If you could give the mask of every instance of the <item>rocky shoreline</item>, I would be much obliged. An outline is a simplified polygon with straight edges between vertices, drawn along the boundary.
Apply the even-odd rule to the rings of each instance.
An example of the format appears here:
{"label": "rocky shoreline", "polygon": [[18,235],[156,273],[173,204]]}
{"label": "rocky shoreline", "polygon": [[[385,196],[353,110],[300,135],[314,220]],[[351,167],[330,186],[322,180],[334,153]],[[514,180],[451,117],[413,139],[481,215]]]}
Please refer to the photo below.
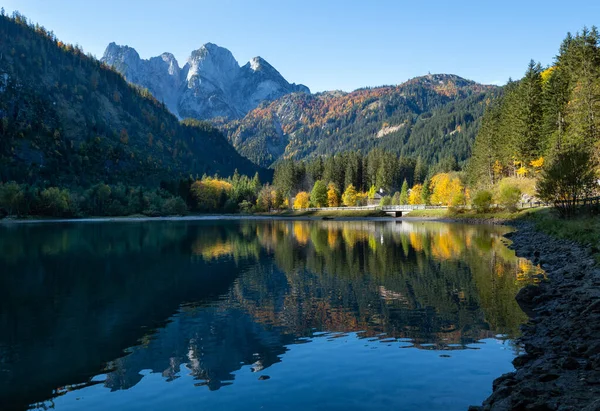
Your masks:
{"label": "rocky shoreline", "polygon": [[554,238],[535,230],[532,224],[525,222],[509,222],[519,230],[506,235],[514,242],[510,245],[519,256],[527,258],[540,265],[547,272],[548,280],[537,286],[532,285],[524,287],[516,297],[519,304],[530,317],[529,321],[521,327],[522,335],[519,339],[526,353],[515,358],[513,363],[517,371],[502,375],[493,382],[493,394],[480,406],[471,406],[468,411],[490,411],[527,410],[538,411],[555,410],[600,411],[600,269],[592,255],[591,250],[573,242]]}

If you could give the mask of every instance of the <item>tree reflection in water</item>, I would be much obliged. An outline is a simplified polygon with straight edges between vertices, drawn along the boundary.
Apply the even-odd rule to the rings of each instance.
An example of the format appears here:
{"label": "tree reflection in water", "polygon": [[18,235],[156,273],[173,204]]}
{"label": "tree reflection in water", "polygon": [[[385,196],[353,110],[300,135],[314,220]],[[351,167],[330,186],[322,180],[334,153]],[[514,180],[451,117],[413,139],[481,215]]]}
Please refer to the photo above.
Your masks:
{"label": "tree reflection in water", "polygon": [[[114,390],[131,388],[144,378],[144,369],[161,374],[167,382],[180,377],[183,367],[196,378],[196,384],[215,390],[234,381],[234,373],[246,364],[258,372],[284,359],[289,346],[316,338],[330,338],[333,333],[356,333],[359,338],[377,339],[422,349],[460,350],[477,341],[500,334],[512,338],[525,318],[513,298],[523,284],[537,280],[544,274],[527,260],[517,258],[503,243],[505,228],[422,222],[387,223],[367,221],[252,221],[37,225],[0,228],[0,350],[3,370],[0,376],[0,400],[14,409],[57,396],[75,387],[101,383]],[[104,371],[105,378],[91,378]]]}

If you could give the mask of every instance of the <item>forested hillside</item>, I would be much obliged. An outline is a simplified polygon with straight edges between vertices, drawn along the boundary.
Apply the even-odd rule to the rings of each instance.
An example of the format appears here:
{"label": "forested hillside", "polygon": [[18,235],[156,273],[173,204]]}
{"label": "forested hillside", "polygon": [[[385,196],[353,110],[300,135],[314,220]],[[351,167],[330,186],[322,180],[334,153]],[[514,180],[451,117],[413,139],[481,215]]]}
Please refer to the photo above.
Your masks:
{"label": "forested hillside", "polygon": [[122,76],[90,56],[85,55],[80,48],[60,42],[53,33],[15,13],[12,18],[0,15],[0,180],[21,182],[43,186],[53,185],[86,187],[101,181],[109,183],[116,182],[131,185],[157,185],[160,180],[208,174],[232,175],[236,167],[241,174],[254,175],[258,168],[237,153],[218,130],[206,123],[191,121],[182,123],[145,90],[129,85]]}
{"label": "forested hillside", "polygon": [[[469,165],[469,176],[473,184],[482,186],[495,184],[504,177],[536,177],[538,173],[567,156],[576,163],[564,164],[565,172],[577,165],[595,165],[600,147],[600,39],[597,29],[586,29],[572,37],[570,33],[564,40],[552,65],[544,68],[538,63],[531,61],[524,76],[520,81],[511,82],[506,86],[504,95],[492,103],[486,112],[474,148],[473,157]],[[581,172],[572,177],[582,178]]]}
{"label": "forested hillside", "polygon": [[471,155],[471,147],[478,129],[481,117],[488,103],[499,91],[498,87],[482,85],[453,75],[440,74],[415,78],[401,85],[362,89],[350,93],[338,92],[328,92],[317,94],[291,94],[251,111],[244,119],[228,122],[216,122],[239,152],[259,165],[269,166],[281,159],[301,159],[350,151],[360,151],[366,154],[371,148],[379,148],[403,156],[416,158],[420,156],[426,163],[433,164],[452,156],[462,163]]}

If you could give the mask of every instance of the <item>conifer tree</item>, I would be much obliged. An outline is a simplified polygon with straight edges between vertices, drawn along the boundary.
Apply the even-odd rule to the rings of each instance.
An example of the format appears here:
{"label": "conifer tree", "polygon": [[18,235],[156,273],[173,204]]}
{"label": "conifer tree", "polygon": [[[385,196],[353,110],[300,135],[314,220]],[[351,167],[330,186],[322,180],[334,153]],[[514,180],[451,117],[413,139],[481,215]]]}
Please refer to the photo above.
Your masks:
{"label": "conifer tree", "polygon": [[408,183],[406,179],[405,179],[402,185],[400,195],[400,204],[403,205],[407,205],[408,203],[409,198],[408,189]]}

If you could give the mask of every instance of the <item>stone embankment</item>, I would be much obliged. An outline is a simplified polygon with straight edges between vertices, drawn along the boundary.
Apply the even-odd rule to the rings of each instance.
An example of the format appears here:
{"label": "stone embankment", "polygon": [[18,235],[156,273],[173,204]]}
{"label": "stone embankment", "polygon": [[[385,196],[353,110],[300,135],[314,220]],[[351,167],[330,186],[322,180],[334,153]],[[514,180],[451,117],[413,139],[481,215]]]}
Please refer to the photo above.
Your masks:
{"label": "stone embankment", "polygon": [[517,302],[530,317],[528,323],[523,325],[519,342],[526,352],[513,360],[516,371],[501,376],[494,381],[492,395],[480,406],[471,406],[469,411],[492,411],[525,410],[538,411],[555,410],[600,411],[600,268],[593,257],[591,249],[583,247],[573,242],[553,238],[537,231],[528,223],[511,223],[519,230],[507,235],[513,242],[511,246],[519,256],[527,258],[540,265],[547,272],[548,280],[537,286],[532,285],[524,287],[517,295]]}

